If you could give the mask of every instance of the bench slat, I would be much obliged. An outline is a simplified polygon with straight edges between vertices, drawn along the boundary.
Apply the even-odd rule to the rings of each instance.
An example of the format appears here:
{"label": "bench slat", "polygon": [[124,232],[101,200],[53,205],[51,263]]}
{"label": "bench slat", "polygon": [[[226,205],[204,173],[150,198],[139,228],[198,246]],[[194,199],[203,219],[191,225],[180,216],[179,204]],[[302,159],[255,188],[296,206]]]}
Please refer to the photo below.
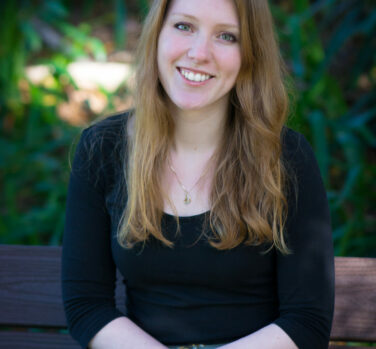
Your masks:
{"label": "bench slat", "polygon": [[368,346],[367,347],[361,346],[363,347],[358,346],[354,346],[338,345],[331,345],[330,344],[329,349],[368,349],[372,348]]}
{"label": "bench slat", "polygon": [[61,247],[33,246],[14,246],[4,245],[0,247],[0,278],[1,282],[0,293],[0,324],[31,326],[37,327],[42,326],[65,327],[66,323],[63,311],[61,299],[60,280],[60,269]]}
{"label": "bench slat", "polygon": [[[69,349],[80,349],[80,347],[69,335],[65,334],[37,333],[9,332],[0,332],[0,349]],[[333,344],[329,345],[329,349],[369,349],[370,347],[351,346],[351,347]]]}
{"label": "bench slat", "polygon": [[[0,325],[9,326],[21,326],[66,328],[66,323],[61,298],[60,273],[61,259],[61,247],[37,246],[20,246],[0,245]],[[335,311],[331,339],[337,341],[376,341],[376,259],[368,258],[350,258],[336,257],[335,263],[336,269],[336,298]],[[116,302],[119,309],[124,311],[125,289],[118,279],[116,293]]]}
{"label": "bench slat", "polygon": [[[0,325],[21,326],[66,328],[66,322],[61,298],[61,285],[60,281],[61,269],[61,247],[49,246],[0,245]],[[121,311],[124,311],[125,297],[125,288],[118,279],[116,293],[117,301],[116,303]]]}
{"label": "bench slat", "polygon": [[68,349],[80,349],[80,347],[68,334],[52,333],[39,333],[17,332],[0,332],[0,349]]}
{"label": "bench slat", "polygon": [[376,341],[376,258],[336,257],[335,261],[336,275],[336,290],[335,311],[331,336],[331,340],[356,341]]}

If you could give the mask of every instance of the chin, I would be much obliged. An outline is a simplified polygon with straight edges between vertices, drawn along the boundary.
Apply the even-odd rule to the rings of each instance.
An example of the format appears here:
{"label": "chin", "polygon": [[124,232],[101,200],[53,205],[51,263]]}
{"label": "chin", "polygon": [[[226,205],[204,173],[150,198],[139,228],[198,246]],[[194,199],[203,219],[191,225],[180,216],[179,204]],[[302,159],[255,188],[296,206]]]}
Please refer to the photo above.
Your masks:
{"label": "chin", "polygon": [[195,110],[199,110],[204,108],[208,106],[208,104],[202,101],[196,101],[180,100],[176,100],[172,102],[180,109],[186,111],[190,111],[190,110],[194,111]]}

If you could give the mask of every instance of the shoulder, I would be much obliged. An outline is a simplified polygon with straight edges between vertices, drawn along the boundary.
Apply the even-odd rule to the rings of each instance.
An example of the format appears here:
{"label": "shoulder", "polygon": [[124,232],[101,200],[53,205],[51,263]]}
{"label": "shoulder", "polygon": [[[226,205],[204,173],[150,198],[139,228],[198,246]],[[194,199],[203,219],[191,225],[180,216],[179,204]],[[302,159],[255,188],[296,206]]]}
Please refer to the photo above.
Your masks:
{"label": "shoulder", "polygon": [[123,149],[126,144],[127,139],[125,130],[132,111],[124,111],[126,112],[117,113],[109,116],[101,120],[96,122],[83,130],[78,144],[76,152],[83,152],[89,155],[95,155],[97,160],[105,158],[113,153]]}
{"label": "shoulder", "polygon": [[293,161],[299,158],[303,157],[309,160],[309,158],[314,158],[314,154],[311,146],[307,140],[304,135],[285,126],[282,131],[281,138],[283,158],[288,161]]}
{"label": "shoulder", "polygon": [[304,185],[308,185],[314,188],[316,188],[323,185],[319,166],[312,148],[308,141],[302,134],[287,127],[284,127],[281,140],[282,144],[282,158],[283,164],[287,172],[289,180],[295,185],[298,184],[298,186]]}
{"label": "shoulder", "polygon": [[313,150],[309,143],[303,135],[289,128],[285,127],[282,133],[282,158],[284,166],[287,172],[287,180],[288,178],[287,188],[289,193],[291,188],[295,194],[299,193],[300,197],[299,203],[301,203],[304,197],[310,201],[314,197],[322,199],[322,202],[326,201],[326,195],[324,185],[321,174],[320,169]]}
{"label": "shoulder", "polygon": [[121,166],[127,141],[125,130],[126,130],[128,118],[130,117],[131,111],[127,111],[109,116],[97,122],[83,130],[76,148],[72,170],[76,174],[82,177],[93,178],[97,182],[98,177],[106,177],[114,172],[117,166]]}
{"label": "shoulder", "polygon": [[282,151],[282,160],[288,172],[294,175],[298,173],[304,173],[313,171],[313,174],[320,176],[320,172],[314,152],[310,144],[307,140],[304,135],[287,127],[284,127],[281,135]]}
{"label": "shoulder", "polygon": [[119,137],[124,136],[124,131],[126,127],[129,118],[133,111],[124,111],[126,112],[117,113],[109,116],[96,122],[90,126],[84,129],[82,133],[82,137],[87,141],[94,142],[98,140],[113,141],[119,140]]}

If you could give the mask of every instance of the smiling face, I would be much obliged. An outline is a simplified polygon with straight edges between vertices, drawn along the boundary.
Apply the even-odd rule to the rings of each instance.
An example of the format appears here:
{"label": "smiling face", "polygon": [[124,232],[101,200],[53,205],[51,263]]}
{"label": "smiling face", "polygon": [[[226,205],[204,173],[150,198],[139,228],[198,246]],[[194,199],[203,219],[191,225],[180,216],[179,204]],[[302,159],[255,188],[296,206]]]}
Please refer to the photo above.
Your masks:
{"label": "smiling face", "polygon": [[230,90],[234,87],[241,65],[241,57],[239,41],[239,22],[235,7],[232,0],[172,0],[159,36],[157,58],[158,64],[159,78],[164,89],[172,103],[181,110],[203,110],[207,108],[227,108]]}

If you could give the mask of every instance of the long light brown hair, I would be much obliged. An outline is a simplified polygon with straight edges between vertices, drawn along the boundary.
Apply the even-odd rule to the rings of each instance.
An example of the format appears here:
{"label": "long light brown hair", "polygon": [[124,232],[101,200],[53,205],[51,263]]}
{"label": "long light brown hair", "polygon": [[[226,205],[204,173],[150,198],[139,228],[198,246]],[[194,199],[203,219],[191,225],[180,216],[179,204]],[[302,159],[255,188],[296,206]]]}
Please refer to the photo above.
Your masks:
{"label": "long light brown hair", "polygon": [[[209,241],[212,246],[218,249],[231,249],[242,243],[249,245],[269,243],[283,253],[289,253],[283,235],[287,206],[285,194],[286,172],[281,157],[281,132],[286,119],[288,104],[288,100],[284,83],[284,69],[276,41],[271,14],[266,0],[234,0],[240,23],[241,68],[235,85],[231,93],[229,112],[225,128],[225,136],[216,153],[217,162],[210,196],[211,208],[209,222],[213,234]],[[130,248],[137,242],[145,242],[150,235],[163,242],[166,246],[173,247],[173,242],[166,239],[161,230],[164,201],[169,199],[160,186],[161,177],[174,132],[174,123],[167,106],[167,98],[158,78],[157,57],[157,41],[171,0],[155,0],[145,21],[137,53],[134,123],[132,136],[128,143],[127,161],[124,165],[124,175],[127,183],[128,201],[120,221],[118,231],[118,239],[122,246]]]}

